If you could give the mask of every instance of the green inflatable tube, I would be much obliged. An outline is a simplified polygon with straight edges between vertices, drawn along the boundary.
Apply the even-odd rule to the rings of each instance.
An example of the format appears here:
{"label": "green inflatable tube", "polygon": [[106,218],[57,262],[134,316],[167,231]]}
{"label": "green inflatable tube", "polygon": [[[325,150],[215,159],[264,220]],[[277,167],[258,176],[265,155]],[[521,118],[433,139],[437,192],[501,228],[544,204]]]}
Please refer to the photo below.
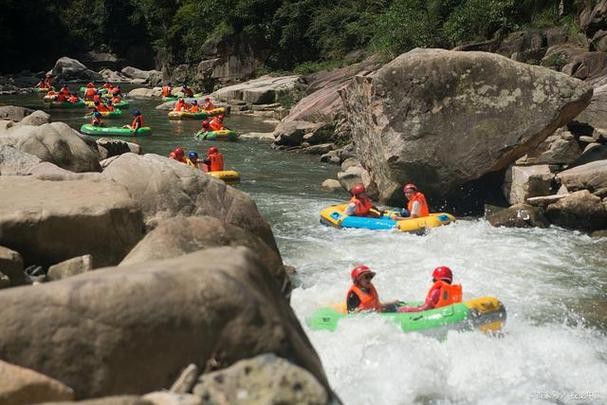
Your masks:
{"label": "green inflatable tube", "polygon": [[210,131],[206,132],[201,130],[196,133],[195,137],[200,140],[219,141],[223,140],[228,141],[237,141],[239,137],[238,133],[236,131],[229,129],[225,129],[218,131]]}
{"label": "green inflatable tube", "polygon": [[[103,119],[108,119],[119,118],[123,115],[123,111],[119,109],[115,109],[114,111],[104,112],[101,113]],[[91,112],[84,117],[87,118],[92,118],[92,117],[94,113]]]}
{"label": "green inflatable tube", "polygon": [[95,136],[123,136],[127,137],[136,136],[146,136],[151,134],[151,127],[143,127],[134,132],[131,129],[119,127],[104,127],[94,126],[90,124],[85,124],[81,126],[80,131],[85,134]]}
{"label": "green inflatable tube", "polygon": [[129,102],[124,100],[121,101],[121,102],[113,104],[114,107],[117,108],[129,108]]}
{"label": "green inflatable tube", "polygon": [[[96,88],[96,89],[99,94],[103,94],[107,93],[107,89],[103,87],[101,88]],[[81,86],[79,90],[83,95],[86,92],[87,88],[86,86]]]}

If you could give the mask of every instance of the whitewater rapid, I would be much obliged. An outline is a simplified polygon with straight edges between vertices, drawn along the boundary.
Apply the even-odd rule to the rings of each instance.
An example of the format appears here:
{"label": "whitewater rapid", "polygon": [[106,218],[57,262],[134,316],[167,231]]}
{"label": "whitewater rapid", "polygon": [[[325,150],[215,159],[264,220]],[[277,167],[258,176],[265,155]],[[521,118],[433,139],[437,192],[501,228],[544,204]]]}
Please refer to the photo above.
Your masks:
{"label": "whitewater rapid", "polygon": [[[332,387],[345,404],[402,404],[421,403],[460,404],[607,403],[607,333],[604,314],[594,317],[594,301],[605,311],[607,284],[607,238],[599,239],[560,229],[517,229],[495,228],[482,219],[461,221],[421,236],[392,232],[335,229],[319,224],[319,209],[340,200],[302,194],[281,195],[257,193],[254,198],[269,217],[285,262],[296,267],[298,287],[293,291],[291,304],[320,356]],[[446,265],[454,271],[456,282],[463,284],[464,300],[487,295],[498,297],[506,307],[508,318],[502,337],[491,337],[478,332],[451,332],[443,340],[415,333],[403,334],[398,327],[375,315],[342,321],[335,332],[309,330],[304,320],[319,306],[342,301],[349,286],[350,268],[363,262],[377,272],[374,282],[383,301],[398,299],[423,299],[431,281],[430,275],[435,266]]]}

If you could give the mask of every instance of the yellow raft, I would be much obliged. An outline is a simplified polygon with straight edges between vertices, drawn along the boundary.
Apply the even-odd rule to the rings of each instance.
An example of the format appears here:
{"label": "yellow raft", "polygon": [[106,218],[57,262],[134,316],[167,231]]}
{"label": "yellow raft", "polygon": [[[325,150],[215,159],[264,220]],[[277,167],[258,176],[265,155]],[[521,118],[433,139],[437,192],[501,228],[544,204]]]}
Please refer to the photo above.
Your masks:
{"label": "yellow raft", "polygon": [[207,172],[207,174],[219,179],[220,179],[227,183],[235,183],[240,181],[240,176],[239,172],[232,170],[226,170],[222,171],[213,171]]}
{"label": "yellow raft", "polygon": [[349,216],[344,213],[347,204],[338,204],[323,209],[320,213],[320,220],[323,224],[340,228],[357,228],[377,230],[388,230],[395,229],[405,232],[412,232],[419,233],[428,228],[433,228],[448,224],[455,221],[455,217],[447,213],[431,213],[429,216],[417,218],[407,218],[394,220],[389,217],[397,212],[387,212],[381,217],[377,218],[367,217]]}
{"label": "yellow raft", "polygon": [[195,119],[206,119],[206,118],[226,113],[224,107],[219,107],[214,109],[208,110],[202,110],[198,112],[182,111],[170,111],[168,114],[168,118],[172,120]]}

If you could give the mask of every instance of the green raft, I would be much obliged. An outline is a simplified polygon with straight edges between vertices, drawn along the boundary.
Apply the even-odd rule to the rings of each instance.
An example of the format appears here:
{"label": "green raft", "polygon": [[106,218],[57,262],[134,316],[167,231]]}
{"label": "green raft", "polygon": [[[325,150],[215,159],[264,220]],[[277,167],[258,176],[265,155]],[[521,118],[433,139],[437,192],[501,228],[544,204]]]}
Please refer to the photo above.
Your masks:
{"label": "green raft", "polygon": [[[103,87],[99,88],[96,88],[96,89],[99,94],[103,94],[107,93],[107,89]],[[86,86],[83,86],[79,88],[79,91],[83,94],[86,92],[87,88]]]}
{"label": "green raft", "polygon": [[94,126],[90,124],[85,124],[81,126],[80,131],[85,134],[95,136],[123,136],[127,137],[136,136],[146,136],[151,134],[151,127],[144,127],[140,128],[135,132],[127,128],[117,127],[104,127]]}
{"label": "green raft", "polygon": [[[442,332],[449,330],[469,330],[476,329],[486,332],[498,332],[502,328],[506,318],[506,310],[500,301],[493,297],[482,297],[476,299],[427,311],[407,313],[390,312],[378,314],[383,317],[389,319],[398,324],[403,332],[427,331]],[[351,318],[359,318],[364,321],[364,313],[345,314],[345,304],[317,309],[306,322],[312,330],[325,330],[336,331],[339,320],[346,317]],[[418,302],[412,303],[410,302],[406,305],[415,306],[422,304]]]}
{"label": "green raft", "polygon": [[176,96],[168,96],[170,97],[163,96],[162,99],[162,101],[167,102],[172,101],[176,101],[180,98]]}
{"label": "green raft", "polygon": [[239,137],[238,133],[236,131],[229,129],[224,129],[219,131],[205,131],[207,132],[201,130],[196,133],[195,137],[200,140],[219,141],[225,140],[226,141],[237,141]]}
{"label": "green raft", "polygon": [[[102,116],[102,118],[107,119],[119,118],[123,116],[123,111],[119,109],[115,109],[114,111],[101,112]],[[85,114],[85,118],[90,118],[92,117],[94,113],[92,112],[86,115]]]}
{"label": "green raft", "polygon": [[66,109],[81,109],[85,107],[86,106],[84,101],[82,100],[77,101],[79,102],[74,103],[66,102],[68,101],[63,102],[59,102],[51,101],[53,102],[48,102],[49,108]]}

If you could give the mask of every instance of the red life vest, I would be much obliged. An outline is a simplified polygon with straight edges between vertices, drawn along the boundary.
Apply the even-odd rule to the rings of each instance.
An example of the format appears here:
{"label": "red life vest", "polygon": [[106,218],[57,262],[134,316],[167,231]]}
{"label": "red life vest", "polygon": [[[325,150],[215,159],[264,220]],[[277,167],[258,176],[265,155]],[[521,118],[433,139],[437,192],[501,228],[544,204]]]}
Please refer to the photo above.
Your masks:
{"label": "red life vest", "polygon": [[94,97],[96,93],[96,89],[94,88],[88,87],[85,92],[85,96],[88,98],[92,98]]}
{"label": "red life vest", "polygon": [[191,112],[200,112],[200,107],[197,105],[192,105],[189,110]]}
{"label": "red life vest", "polygon": [[101,98],[99,94],[95,94],[93,97],[93,101],[101,101]]}
{"label": "red life vest", "polygon": [[440,279],[433,284],[428,293],[426,300],[430,299],[431,296],[434,290],[439,289],[439,299],[433,308],[438,308],[462,302],[462,286],[458,284],[452,285],[445,282]]}
{"label": "red life vest", "polygon": [[[131,128],[135,129],[136,128],[141,128],[144,126],[144,122],[142,114],[137,116],[136,115],[131,124]],[[138,122],[139,124],[139,126],[135,126],[137,125]]]}
{"label": "red life vest", "polygon": [[208,110],[213,110],[215,107],[212,102],[208,101],[210,102],[205,102],[205,104],[203,106],[204,110],[210,111]]}
{"label": "red life vest", "polygon": [[211,130],[214,131],[218,131],[223,129],[223,123],[218,118],[214,118],[210,121],[209,125]]}
{"label": "red life vest", "polygon": [[185,102],[182,102],[178,101],[175,105],[175,111],[181,111],[183,110],[185,106]]}
{"label": "red life vest", "polygon": [[421,217],[428,216],[429,214],[429,209],[424,195],[420,192],[416,192],[411,198],[408,202],[407,208],[409,212],[412,212],[414,202],[416,202],[417,201],[420,205],[420,211],[419,216]]}
{"label": "red life vest", "polygon": [[71,95],[68,99],[69,102],[73,104],[77,103],[79,101],[77,96]]}
{"label": "red life vest", "polygon": [[366,198],[361,199],[353,195],[350,201],[355,204],[356,208],[354,214],[352,215],[359,216],[366,216],[372,208],[372,204],[370,200]]}
{"label": "red life vest", "polygon": [[374,286],[370,285],[368,293],[364,291],[354,283],[347,293],[346,300],[352,291],[359,297],[360,303],[356,310],[368,310],[381,311],[381,306],[378,294]]}
{"label": "red life vest", "polygon": [[215,153],[208,156],[210,160],[210,171],[223,171],[224,169],[224,157],[222,153]]}
{"label": "red life vest", "polygon": [[163,86],[162,89],[162,96],[165,97],[170,97],[171,95],[172,90],[171,87],[167,86]]}

